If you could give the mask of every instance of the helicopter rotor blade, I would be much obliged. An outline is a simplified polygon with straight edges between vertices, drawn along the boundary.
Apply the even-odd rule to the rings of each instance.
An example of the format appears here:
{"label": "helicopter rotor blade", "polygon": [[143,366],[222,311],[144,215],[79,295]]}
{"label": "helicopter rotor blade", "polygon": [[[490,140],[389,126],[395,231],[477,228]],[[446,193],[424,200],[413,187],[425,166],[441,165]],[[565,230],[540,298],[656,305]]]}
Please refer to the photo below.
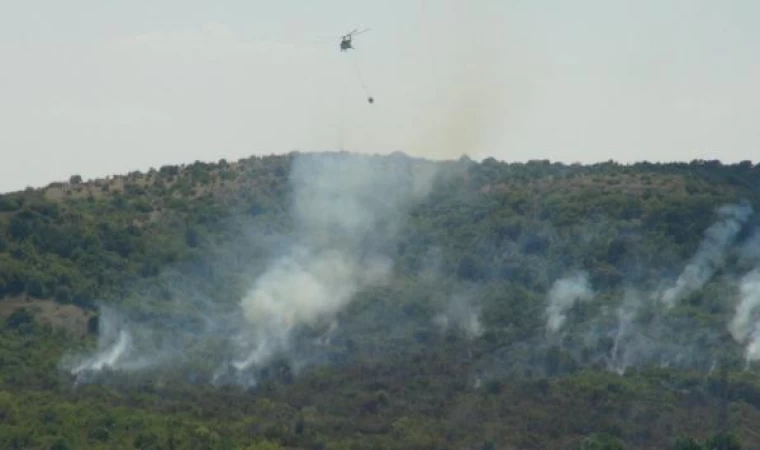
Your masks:
{"label": "helicopter rotor blade", "polygon": [[345,34],[344,37],[351,37],[370,31],[370,28],[364,29],[365,30],[360,30],[357,28]]}

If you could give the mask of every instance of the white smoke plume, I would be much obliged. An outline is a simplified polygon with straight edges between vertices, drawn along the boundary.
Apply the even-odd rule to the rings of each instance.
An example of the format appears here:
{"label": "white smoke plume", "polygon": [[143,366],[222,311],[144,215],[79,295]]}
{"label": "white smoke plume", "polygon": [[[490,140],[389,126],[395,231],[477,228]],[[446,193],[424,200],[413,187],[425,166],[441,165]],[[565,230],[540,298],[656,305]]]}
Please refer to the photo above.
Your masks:
{"label": "white smoke plume", "polygon": [[613,344],[608,364],[608,369],[622,375],[632,365],[639,361],[640,357],[639,353],[649,351],[645,348],[642,348],[641,335],[641,330],[637,330],[634,320],[642,305],[642,301],[638,292],[631,290],[627,290],[624,297],[623,304],[616,309],[617,327],[614,337]]}
{"label": "white smoke plume", "polygon": [[112,309],[104,307],[99,317],[99,327],[100,333],[98,337],[97,350],[91,355],[87,357],[70,357],[63,361],[63,365],[79,380],[93,372],[99,372],[103,370],[133,370],[142,367],[141,362],[131,357],[134,349],[132,336],[128,330],[123,327],[124,319]]}
{"label": "white smoke plume", "polygon": [[587,302],[594,298],[594,294],[589,283],[586,273],[578,273],[571,276],[555,281],[548,294],[548,304],[546,310],[547,321],[546,324],[547,331],[552,334],[558,333],[563,326],[566,320],[568,311],[578,302]]}
{"label": "white smoke plume", "polygon": [[740,300],[736,307],[734,316],[728,327],[733,338],[739,343],[745,346],[745,356],[748,362],[760,359],[760,269],[756,269],[745,275],[741,280],[739,290]]}
{"label": "white smoke plume", "polygon": [[240,370],[266,363],[273,354],[287,350],[292,332],[299,325],[319,325],[320,321],[330,319],[342,309],[360,289],[381,283],[387,279],[391,268],[390,261],[378,255],[363,261],[348,252],[329,249],[315,252],[302,249],[293,249],[290,253],[274,263],[272,267],[258,279],[255,285],[241,303],[244,318],[254,328],[244,334],[252,333],[242,344],[248,354],[244,359],[232,364]]}
{"label": "white smoke plume", "polygon": [[729,205],[719,208],[718,213],[722,219],[708,228],[705,232],[705,236],[698,249],[673,286],[665,290],[661,296],[661,300],[667,308],[672,308],[684,298],[700,289],[724,263],[727,250],[733,243],[736,237],[753,211],[749,203],[739,205]]}
{"label": "white smoke plume", "polygon": [[415,165],[405,158],[385,160],[343,155],[312,156],[302,155],[294,161],[290,176],[293,192],[292,211],[295,222],[294,242],[255,282],[240,304],[247,325],[240,337],[238,347],[239,359],[231,364],[238,371],[259,367],[274,356],[289,349],[294,331],[299,327],[317,326],[331,321],[340,310],[347,305],[360,290],[383,283],[387,280],[392,268],[392,261],[385,253],[402,225],[409,208],[429,194],[435,173],[432,165],[425,164]]}
{"label": "white smoke plume", "polygon": [[92,357],[85,360],[72,369],[72,373],[77,375],[85,371],[99,371],[105,369],[109,369],[118,368],[123,361],[124,357],[130,351],[132,344],[132,340],[131,336],[127,331],[122,329],[119,332],[115,341],[111,344],[104,345],[99,345],[100,351]]}
{"label": "white smoke plume", "polygon": [[464,293],[457,292],[451,296],[443,312],[436,315],[432,321],[444,331],[446,331],[452,328],[460,330],[469,339],[473,339],[481,336],[483,332],[483,327],[479,319],[480,310],[472,304],[470,296]]}

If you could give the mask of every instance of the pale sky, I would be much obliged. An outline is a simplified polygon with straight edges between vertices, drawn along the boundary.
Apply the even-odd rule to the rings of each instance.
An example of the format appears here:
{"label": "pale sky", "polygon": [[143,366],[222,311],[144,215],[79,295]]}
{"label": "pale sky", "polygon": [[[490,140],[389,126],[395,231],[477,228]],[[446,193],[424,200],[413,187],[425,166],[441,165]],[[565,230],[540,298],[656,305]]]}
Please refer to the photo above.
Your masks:
{"label": "pale sky", "polygon": [[[4,0],[0,5],[0,192],[40,186],[80,173],[85,179],[175,164],[293,151],[330,150],[387,153],[398,150],[430,158],[489,157],[510,161],[545,159],[566,162],[717,159],[732,162],[760,157],[760,26],[760,2],[753,0],[543,0],[318,0],[207,0]],[[340,53],[338,36],[357,27],[372,30],[355,38],[355,52]],[[367,104],[362,80],[377,101]]]}

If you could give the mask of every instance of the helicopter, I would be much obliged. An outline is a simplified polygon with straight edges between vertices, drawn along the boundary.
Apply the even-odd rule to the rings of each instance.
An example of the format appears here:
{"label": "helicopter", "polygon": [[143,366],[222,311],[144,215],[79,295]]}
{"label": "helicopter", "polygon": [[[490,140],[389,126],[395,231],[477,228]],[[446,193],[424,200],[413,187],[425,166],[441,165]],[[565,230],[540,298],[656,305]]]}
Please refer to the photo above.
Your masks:
{"label": "helicopter", "polygon": [[354,30],[342,36],[341,35],[340,50],[344,52],[350,49],[354,49],[352,42],[353,36],[369,31],[369,29],[365,29],[360,31],[358,29],[354,29]]}
{"label": "helicopter", "polygon": [[[370,28],[360,30],[357,28],[347,33],[336,37],[340,38],[340,45],[339,47],[341,52],[346,52],[355,49],[353,46],[353,38],[357,35],[370,31]],[[355,61],[353,61],[353,65],[360,82],[367,96],[368,103],[373,104],[375,101],[374,97],[370,94],[357,65]],[[335,37],[330,37],[330,39],[335,39]]]}

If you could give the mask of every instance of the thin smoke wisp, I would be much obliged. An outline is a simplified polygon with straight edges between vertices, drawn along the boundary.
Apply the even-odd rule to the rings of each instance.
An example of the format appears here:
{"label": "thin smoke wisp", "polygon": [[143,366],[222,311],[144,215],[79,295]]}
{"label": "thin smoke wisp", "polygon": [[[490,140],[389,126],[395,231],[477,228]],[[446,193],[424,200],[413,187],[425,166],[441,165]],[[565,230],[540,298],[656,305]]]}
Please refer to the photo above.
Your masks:
{"label": "thin smoke wisp", "polygon": [[587,275],[584,273],[578,273],[571,276],[557,280],[553,285],[548,294],[548,304],[546,308],[546,325],[547,331],[551,334],[557,334],[566,322],[568,312],[576,303],[589,301],[595,296],[591,289]]}
{"label": "thin smoke wisp", "polygon": [[733,243],[736,237],[753,211],[749,204],[723,206],[717,211],[721,219],[706,230],[704,238],[699,248],[672,287],[665,290],[661,296],[661,300],[667,308],[671,308],[684,298],[700,289],[724,263],[727,250]]}

